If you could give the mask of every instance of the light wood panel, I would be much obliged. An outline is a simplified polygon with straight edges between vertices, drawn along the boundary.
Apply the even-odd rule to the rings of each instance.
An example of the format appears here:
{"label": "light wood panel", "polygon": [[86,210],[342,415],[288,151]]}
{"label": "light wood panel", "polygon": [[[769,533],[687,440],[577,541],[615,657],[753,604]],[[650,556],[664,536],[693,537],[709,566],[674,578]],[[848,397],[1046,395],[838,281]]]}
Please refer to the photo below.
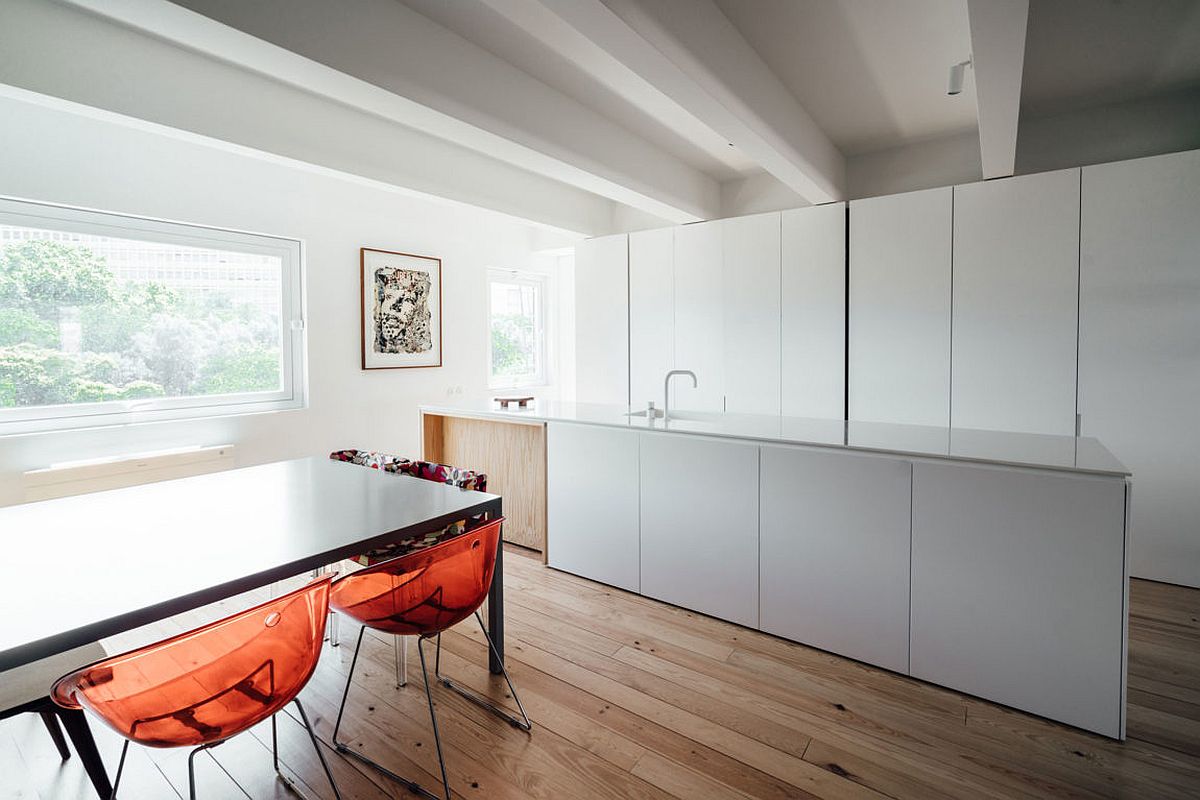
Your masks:
{"label": "light wood panel", "polygon": [[422,417],[423,459],[483,472],[488,476],[487,491],[503,496],[506,521],[503,536],[506,541],[541,552],[546,550],[546,460],[545,427],[542,423],[504,422],[424,413]]}
{"label": "light wood panel", "polygon": [[[516,548],[505,558],[509,667],[535,726],[527,736],[441,688],[434,688],[455,798],[616,798],[856,798],[918,800],[957,798],[1194,798],[1200,782],[1200,737],[1194,725],[1200,701],[1200,591],[1136,580],[1131,587],[1129,740],[1119,743],[543,567]],[[353,745],[388,760],[397,770],[433,787],[436,763],[420,679],[397,691],[389,678],[391,646],[373,635],[366,640],[343,726]],[[36,715],[0,721],[0,797],[80,798],[91,796],[77,758],[61,764]],[[198,758],[200,797],[240,797],[235,784],[252,798],[292,798],[272,776],[269,727],[262,726]],[[134,748],[130,751],[122,795],[148,800],[186,796],[186,751]],[[321,738],[328,741],[352,651],[346,646],[327,650],[302,697]],[[479,631],[464,624],[444,637],[443,666],[450,675],[505,702],[502,680],[486,675]],[[280,724],[281,758],[310,798],[331,798],[302,729],[286,718]],[[398,800],[412,795],[325,748],[346,800]],[[178,632],[266,598],[261,590],[127,635],[109,644],[114,652]],[[93,729],[111,769],[120,750],[116,736],[97,724]]]}

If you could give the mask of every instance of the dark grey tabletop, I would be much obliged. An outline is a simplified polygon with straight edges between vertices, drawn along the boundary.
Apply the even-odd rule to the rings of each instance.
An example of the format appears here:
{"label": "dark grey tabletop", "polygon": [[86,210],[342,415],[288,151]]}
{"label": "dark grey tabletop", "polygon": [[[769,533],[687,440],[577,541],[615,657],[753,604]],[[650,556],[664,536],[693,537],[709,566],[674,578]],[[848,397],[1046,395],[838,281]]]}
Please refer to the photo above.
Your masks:
{"label": "dark grey tabletop", "polygon": [[315,457],[0,509],[0,546],[6,568],[0,587],[0,671],[8,669],[243,592],[478,513],[499,511],[499,497]]}

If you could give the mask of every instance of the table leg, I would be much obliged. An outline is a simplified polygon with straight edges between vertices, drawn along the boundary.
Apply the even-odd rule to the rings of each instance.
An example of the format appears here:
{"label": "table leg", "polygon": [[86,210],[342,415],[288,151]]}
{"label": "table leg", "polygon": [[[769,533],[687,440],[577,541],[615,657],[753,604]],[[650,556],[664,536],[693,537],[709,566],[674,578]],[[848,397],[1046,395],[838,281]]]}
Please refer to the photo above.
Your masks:
{"label": "table leg", "polygon": [[[487,615],[488,619],[488,631],[496,653],[489,652],[489,669],[492,674],[502,674],[502,664],[504,655],[503,562],[504,549],[502,537],[498,547],[492,583],[489,591]],[[497,500],[494,510],[489,509],[488,513],[491,518],[502,516],[501,501]]]}
{"label": "table leg", "polygon": [[59,708],[57,712],[64,728],[82,762],[96,792],[102,800],[107,800],[113,791],[103,763],[83,711]]}

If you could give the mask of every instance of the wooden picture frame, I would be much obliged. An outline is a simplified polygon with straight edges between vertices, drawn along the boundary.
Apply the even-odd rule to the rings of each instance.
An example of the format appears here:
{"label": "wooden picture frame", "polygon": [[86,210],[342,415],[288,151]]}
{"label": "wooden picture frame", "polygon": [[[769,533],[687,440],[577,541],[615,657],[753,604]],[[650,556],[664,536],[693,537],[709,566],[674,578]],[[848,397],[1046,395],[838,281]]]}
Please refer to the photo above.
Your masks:
{"label": "wooden picture frame", "polygon": [[441,258],[363,247],[360,251],[360,278],[361,368],[365,370],[440,367],[442,362]]}

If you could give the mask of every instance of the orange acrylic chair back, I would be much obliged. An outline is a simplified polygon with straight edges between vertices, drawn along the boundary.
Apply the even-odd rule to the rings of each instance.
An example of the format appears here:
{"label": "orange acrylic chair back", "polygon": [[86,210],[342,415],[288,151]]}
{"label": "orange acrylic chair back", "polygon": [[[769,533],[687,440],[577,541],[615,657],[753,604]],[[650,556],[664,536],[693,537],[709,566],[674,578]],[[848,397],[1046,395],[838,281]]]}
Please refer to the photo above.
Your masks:
{"label": "orange acrylic chair back", "polygon": [[222,741],[270,717],[293,700],[308,681],[316,666],[325,629],[332,577],[331,573],[276,599],[173,638],[96,663],[58,679],[52,690],[52,699],[62,707],[90,709],[122,737],[151,747],[190,746]]}
{"label": "orange acrylic chair back", "polygon": [[330,602],[333,608],[371,628],[398,635],[421,635],[442,631],[469,617],[481,605],[489,590],[493,577],[503,518],[497,518],[454,538],[344,576],[333,584]]}

